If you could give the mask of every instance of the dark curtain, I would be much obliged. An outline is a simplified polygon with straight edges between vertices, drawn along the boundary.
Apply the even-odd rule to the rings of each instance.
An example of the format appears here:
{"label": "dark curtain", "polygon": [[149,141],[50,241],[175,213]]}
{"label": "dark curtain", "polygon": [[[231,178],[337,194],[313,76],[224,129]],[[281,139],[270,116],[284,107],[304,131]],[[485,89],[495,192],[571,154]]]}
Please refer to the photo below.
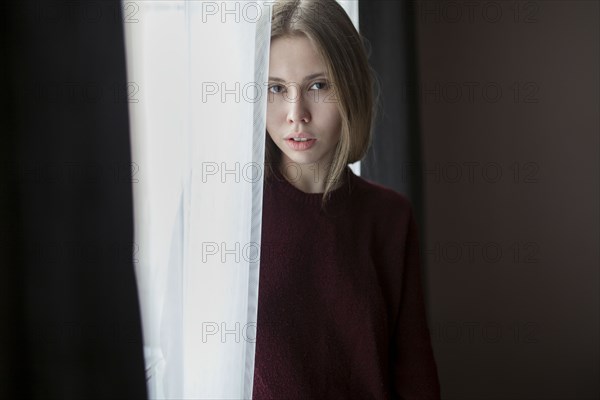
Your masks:
{"label": "dark curtain", "polygon": [[0,273],[0,398],[146,398],[142,337],[137,290],[133,267],[134,257],[130,144],[129,140],[124,39],[120,1],[20,1],[4,2],[1,7],[1,68],[0,209],[1,222]]}
{"label": "dark curtain", "polygon": [[[359,20],[361,34],[365,37],[369,55],[369,61],[377,77],[377,89],[379,100],[372,146],[361,164],[361,175],[365,178],[391,188],[407,196],[413,206],[419,227],[420,244],[421,254],[426,246],[425,237],[425,223],[422,172],[422,154],[420,142],[417,53],[416,42],[415,6],[413,1],[401,0],[396,1],[382,0],[359,1]],[[421,256],[423,283],[427,273],[426,257]],[[428,288],[425,283],[423,289],[427,299]]]}
{"label": "dark curtain", "polygon": [[418,120],[418,100],[415,89],[416,75],[415,32],[413,3],[409,1],[370,0],[359,2],[359,18],[361,34],[366,38],[369,54],[369,61],[376,74],[378,81],[380,98],[372,146],[361,165],[361,175],[368,179],[382,184],[406,195],[413,205],[421,227],[423,226],[421,169],[421,156]]}

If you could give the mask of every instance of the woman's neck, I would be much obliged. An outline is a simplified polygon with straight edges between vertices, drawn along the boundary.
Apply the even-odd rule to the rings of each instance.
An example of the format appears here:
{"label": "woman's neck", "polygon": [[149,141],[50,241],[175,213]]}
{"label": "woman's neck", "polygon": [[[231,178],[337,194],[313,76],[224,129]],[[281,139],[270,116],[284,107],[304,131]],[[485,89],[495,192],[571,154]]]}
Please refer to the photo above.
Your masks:
{"label": "woman's neck", "polygon": [[[329,168],[324,167],[322,163],[304,164],[300,164],[293,162],[281,160],[280,171],[285,178],[294,186],[305,193],[324,193],[327,181],[327,175],[329,171]],[[343,183],[343,179],[340,179],[330,190],[334,190],[340,187]]]}

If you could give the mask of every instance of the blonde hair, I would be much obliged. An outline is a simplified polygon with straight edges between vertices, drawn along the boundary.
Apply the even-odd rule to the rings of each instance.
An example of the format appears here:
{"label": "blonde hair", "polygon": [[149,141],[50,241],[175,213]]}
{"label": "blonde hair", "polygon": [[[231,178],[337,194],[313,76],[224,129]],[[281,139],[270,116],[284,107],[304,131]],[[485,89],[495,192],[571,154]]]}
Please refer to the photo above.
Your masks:
{"label": "blonde hair", "polygon": [[[335,91],[335,96],[342,123],[341,136],[333,155],[333,160],[328,172],[321,205],[325,206],[330,192],[340,180],[347,164],[362,160],[371,144],[372,133],[376,110],[376,105],[374,89],[375,74],[369,64],[362,37],[355,27],[343,8],[334,0],[279,0],[274,3],[272,19],[271,41],[281,37],[306,36],[324,61],[331,86]],[[267,133],[265,148],[265,180],[273,176],[272,166],[280,168],[281,152]]]}

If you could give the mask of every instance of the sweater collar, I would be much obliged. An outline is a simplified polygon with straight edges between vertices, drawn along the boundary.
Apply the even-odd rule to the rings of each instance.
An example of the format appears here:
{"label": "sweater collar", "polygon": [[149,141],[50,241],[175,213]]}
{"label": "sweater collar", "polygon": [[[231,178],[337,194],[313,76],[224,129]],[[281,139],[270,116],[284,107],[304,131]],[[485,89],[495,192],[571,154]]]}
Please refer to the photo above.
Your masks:
{"label": "sweater collar", "polygon": [[[309,205],[320,207],[323,195],[323,193],[307,193],[297,188],[285,178],[278,168],[272,168],[273,174],[267,182],[278,190],[297,202]],[[342,185],[329,193],[327,204],[328,206],[339,205],[349,198],[352,191],[355,185],[355,180],[356,176],[350,168],[346,166],[342,174],[344,180]]]}

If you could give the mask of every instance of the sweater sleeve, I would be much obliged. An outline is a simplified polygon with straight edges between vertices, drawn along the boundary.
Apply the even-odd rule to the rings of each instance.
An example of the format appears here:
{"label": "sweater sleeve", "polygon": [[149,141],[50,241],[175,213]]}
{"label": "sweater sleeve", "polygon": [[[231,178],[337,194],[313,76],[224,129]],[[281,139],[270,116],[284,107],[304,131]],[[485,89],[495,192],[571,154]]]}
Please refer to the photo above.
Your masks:
{"label": "sweater sleeve", "polygon": [[392,338],[391,370],[392,376],[392,398],[400,400],[440,400],[440,386],[428,328],[420,272],[420,264],[418,230],[412,207],[410,213],[406,243],[404,249],[404,263],[402,277],[402,289],[399,309]]}

